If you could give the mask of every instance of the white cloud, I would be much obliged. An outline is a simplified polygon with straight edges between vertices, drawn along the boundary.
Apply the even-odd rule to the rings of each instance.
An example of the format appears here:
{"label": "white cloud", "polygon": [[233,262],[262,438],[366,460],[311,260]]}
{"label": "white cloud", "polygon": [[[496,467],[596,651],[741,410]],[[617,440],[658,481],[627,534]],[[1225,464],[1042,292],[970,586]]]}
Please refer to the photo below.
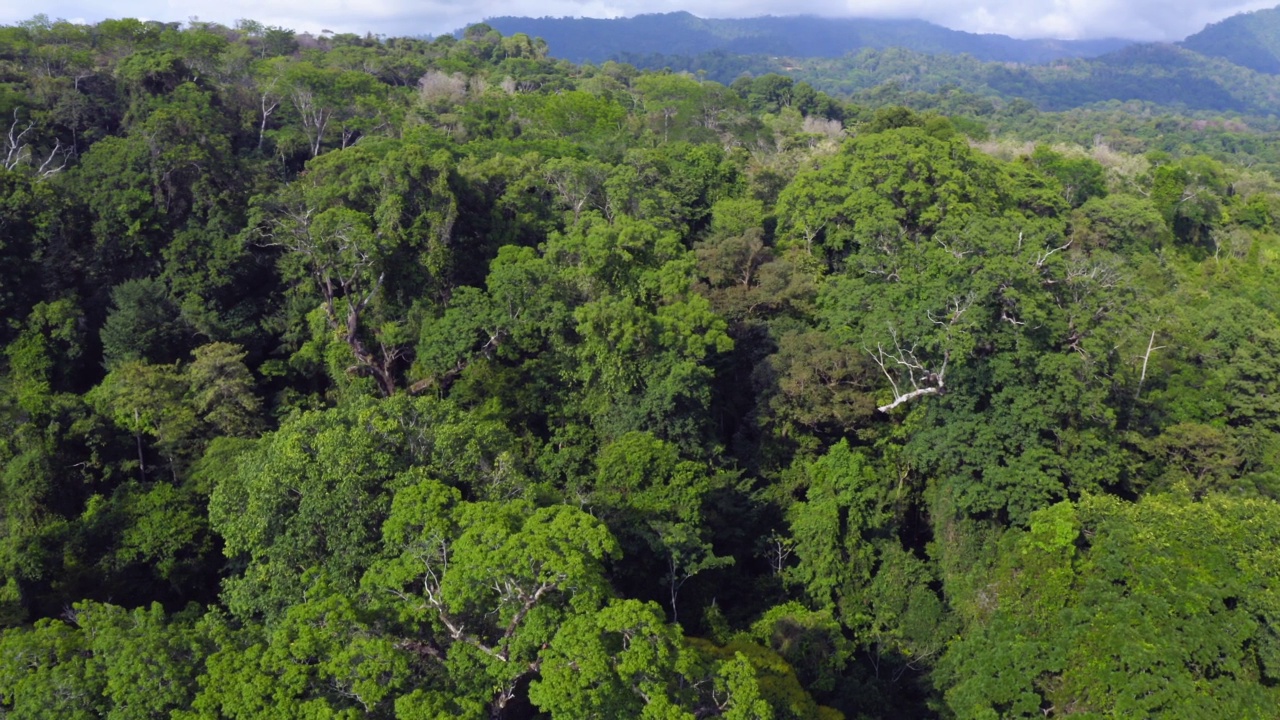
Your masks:
{"label": "white cloud", "polygon": [[708,0],[411,0],[221,0],[213,3],[167,0],[48,0],[34,6],[18,0],[0,0],[0,24],[25,20],[37,11],[56,17],[96,20],[108,17],[135,17],[182,22],[192,17],[229,24],[242,17],[304,31],[371,32],[389,35],[441,34],[494,15],[617,17],[641,13],[686,10],[702,17],[744,17],[768,14],[780,15],[807,14],[849,17],[917,17],[960,30],[1001,33],[1017,37],[1121,37],[1150,40],[1178,40],[1206,25],[1239,12],[1271,7],[1277,0],[739,0],[732,2]]}
{"label": "white cloud", "polygon": [[1271,7],[1276,0],[1222,2],[1218,0],[1040,0],[1031,3],[1024,0],[974,0],[969,3],[954,5],[955,12],[942,11],[937,17],[948,26],[975,32],[994,32],[1020,37],[1054,37],[1067,39],[1091,37],[1121,37],[1149,40],[1179,40],[1202,29],[1204,25],[1241,12]]}

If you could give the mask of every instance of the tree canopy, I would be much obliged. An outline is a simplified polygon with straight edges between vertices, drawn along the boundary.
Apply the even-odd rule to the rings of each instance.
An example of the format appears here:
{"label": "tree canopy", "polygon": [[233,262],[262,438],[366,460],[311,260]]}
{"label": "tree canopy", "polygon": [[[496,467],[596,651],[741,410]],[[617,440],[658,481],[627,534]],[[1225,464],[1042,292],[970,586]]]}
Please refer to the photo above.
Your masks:
{"label": "tree canopy", "polygon": [[[951,89],[925,95],[899,86],[842,98],[768,69],[718,83],[701,74],[555,61],[542,40],[481,25],[433,40],[297,32],[281,27],[111,20],[90,26],[40,17],[0,32],[0,261],[0,716],[22,718],[722,718],[1273,717],[1280,672],[1274,549],[1280,528],[1279,166],[1261,121],[1159,116],[1131,106],[1056,115]],[[883,50],[884,73],[908,57]]]}

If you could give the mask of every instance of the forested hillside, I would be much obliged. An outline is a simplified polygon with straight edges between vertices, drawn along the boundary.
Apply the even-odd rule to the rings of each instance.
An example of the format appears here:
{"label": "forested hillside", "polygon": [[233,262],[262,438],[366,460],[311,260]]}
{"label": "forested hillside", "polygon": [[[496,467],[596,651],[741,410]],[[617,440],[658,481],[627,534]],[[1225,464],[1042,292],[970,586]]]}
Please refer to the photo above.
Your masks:
{"label": "forested hillside", "polygon": [[1231,62],[1260,72],[1272,74],[1280,73],[1280,7],[1239,14],[1208,26],[1203,30],[1178,43],[1186,48],[1207,56],[1223,58]]}
{"label": "forested hillside", "polygon": [[774,73],[786,74],[826,92],[840,95],[863,92],[890,85],[909,91],[934,93],[954,89],[996,100],[1032,102],[1039,110],[1058,111],[1095,107],[1112,102],[1144,102],[1165,112],[1249,115],[1267,118],[1280,114],[1280,76],[1259,72],[1216,57],[1207,57],[1174,44],[1139,44],[1095,58],[1062,60],[1049,64],[1016,64],[981,61],[969,55],[929,54],[898,47],[866,50],[840,58],[809,58],[739,55],[717,52],[698,55],[622,54],[620,59],[642,68],[705,73],[706,78],[729,84],[743,73],[755,75]]}
{"label": "forested hillside", "polygon": [[1023,40],[995,34],[977,34],[954,30],[920,20],[799,16],[770,16],[734,19],[700,18],[684,11],[620,18],[494,17],[485,22],[505,35],[521,33],[544,38],[549,44],[552,56],[578,62],[603,62],[625,56],[641,57],[653,54],[693,56],[713,52],[752,55],[837,58],[867,49],[901,48],[928,54],[966,54],[983,61],[1039,63],[1065,58],[1098,56],[1128,46],[1132,41],[1113,39],[1067,41],[1048,39]]}
{"label": "forested hillside", "polygon": [[1042,110],[1061,111],[1113,103],[1145,103],[1166,112],[1249,115],[1271,119],[1280,114],[1280,8],[1236,15],[1175,44],[1104,40],[1082,41],[1024,40],[954,31],[921,21],[795,17],[766,17],[730,20],[701,19],[683,12],[606,20],[583,18],[496,18],[491,21],[502,33],[524,32],[549,39],[553,55],[576,61],[621,61],[643,69],[693,72],[727,85],[743,74],[783,73],[828,93],[841,96],[892,86],[908,92],[934,93],[954,89],[996,100],[1026,100]]}
{"label": "forested hillside", "polygon": [[1274,138],[1236,118],[1168,118],[1139,107],[1060,115],[946,89],[936,95],[886,88],[849,102],[777,74],[741,78],[726,86],[691,75],[551,60],[545,42],[474,25],[458,40],[299,35],[279,27],[111,20],[88,26],[40,18],[0,30],[0,479],[0,716],[16,718],[994,718],[999,717],[1274,718],[1280,697],[1280,243]]}

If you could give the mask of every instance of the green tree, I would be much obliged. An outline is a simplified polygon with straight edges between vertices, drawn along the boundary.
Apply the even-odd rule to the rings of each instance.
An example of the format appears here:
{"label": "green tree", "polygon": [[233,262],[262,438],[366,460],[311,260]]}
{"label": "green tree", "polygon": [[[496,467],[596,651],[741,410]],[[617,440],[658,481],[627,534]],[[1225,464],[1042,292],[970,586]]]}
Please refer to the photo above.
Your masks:
{"label": "green tree", "polygon": [[200,692],[191,704],[193,711],[177,715],[189,718],[247,718],[267,716],[285,718],[328,717],[393,717],[397,697],[408,693],[411,681],[410,655],[392,639],[381,634],[366,613],[345,597],[314,577],[309,583],[307,599],[292,606],[269,630],[253,627],[236,631],[215,617],[205,623],[218,645],[208,656],[206,673],[200,679]]}
{"label": "green tree", "polygon": [[1105,197],[1092,198],[1078,208],[1072,217],[1073,237],[1080,238],[1081,247],[1090,250],[1099,248],[1128,253],[1137,251],[1158,249],[1163,238],[1168,232],[1159,213],[1148,200],[1130,195],[1113,194]]}
{"label": "green tree", "polygon": [[1274,674],[1276,641],[1268,621],[1275,593],[1269,549],[1278,522],[1274,502],[1210,495],[1198,502],[1183,492],[1149,496],[1133,504],[1104,496],[1056,505],[1036,513],[1029,530],[1011,533],[1002,544],[1001,559],[980,595],[963,598],[968,628],[949,648],[942,667],[948,704],[959,717],[1031,717],[1065,710],[1158,717],[1212,716],[1225,711],[1240,717],[1268,717],[1277,700],[1269,678]]}
{"label": "green tree", "polygon": [[[346,148],[363,135],[377,126],[384,109],[378,95],[379,85],[374,77],[364,72],[323,67],[306,60],[296,60],[290,57],[280,57],[269,62],[269,83],[264,98],[273,92],[288,102],[292,122],[284,133],[276,133],[277,144],[286,147],[296,142],[312,157],[320,155],[325,146],[336,138],[340,148]],[[264,99],[263,123],[265,127],[266,116]]]}
{"label": "green tree", "polygon": [[117,426],[133,435],[137,452],[137,466],[142,481],[146,483],[148,469],[143,438],[149,436],[155,439],[157,448],[166,459],[175,481],[179,463],[196,428],[197,419],[185,399],[185,388],[177,365],[151,365],[137,361],[119,363],[87,397],[96,410]]}
{"label": "green tree", "polygon": [[186,342],[186,328],[162,281],[148,278],[127,281],[112,289],[111,297],[113,306],[100,333],[103,347],[103,363],[109,369],[126,362],[137,361],[164,363],[178,359]]}
{"label": "green tree", "polygon": [[1028,159],[1031,164],[1042,172],[1056,180],[1061,186],[1062,198],[1071,208],[1077,208],[1093,198],[1106,195],[1106,180],[1104,168],[1098,162],[1086,157],[1070,157],[1043,145],[1036,147]]}
{"label": "green tree", "polygon": [[688,709],[695,701],[689,683],[695,673],[695,659],[675,626],[667,624],[660,607],[633,600],[613,601],[598,612],[573,616],[556,634],[543,655],[537,680],[532,683],[529,692],[531,702],[554,717],[599,718],[617,717],[683,719],[695,717]]}
{"label": "green tree", "polygon": [[262,427],[261,401],[255,393],[254,377],[244,363],[246,352],[238,346],[228,343],[212,343],[195,348],[192,360],[184,369],[184,375],[193,409],[199,419],[218,436],[251,437]]}
{"label": "green tree", "polygon": [[0,545],[0,574],[15,581],[22,600],[38,617],[84,596],[99,580],[82,571],[83,549],[63,544],[73,537],[73,522],[102,474],[110,474],[99,452],[104,440],[84,399],[75,394],[83,367],[83,316],[77,302],[66,298],[36,305],[23,323],[15,323],[19,334],[4,350],[5,373],[0,388],[0,427],[4,428],[0,446]]}
{"label": "green tree", "polygon": [[16,717],[99,717],[125,719],[165,716],[188,707],[195,694],[198,677],[211,647],[197,628],[193,611],[168,616],[158,604],[130,611],[113,605],[83,602],[68,610],[66,619],[41,620],[32,628],[12,629],[0,634],[0,707]]}
{"label": "green tree", "polygon": [[873,539],[886,523],[877,474],[863,456],[854,452],[843,441],[807,468],[808,484],[806,500],[795,504],[790,512],[790,523],[798,564],[791,572],[818,606],[835,612],[847,626],[856,627],[862,622],[859,600],[863,588],[871,579],[875,569],[877,552]]}
{"label": "green tree", "polygon": [[503,483],[508,463],[498,458],[511,441],[502,427],[462,413],[444,400],[398,396],[388,401],[359,400],[341,408],[297,414],[238,454],[213,488],[209,503],[210,524],[224,540],[226,554],[244,565],[244,572],[226,579],[224,601],[237,615],[277,617],[305,595],[304,572],[314,566],[324,571],[338,592],[351,592],[363,571],[378,555],[380,529],[390,510],[393,491],[409,482],[405,473],[417,465],[474,492]]}
{"label": "green tree", "polygon": [[415,472],[414,482],[397,492],[383,532],[387,558],[375,564],[364,577],[363,586],[375,595],[379,606],[422,655],[444,663],[460,693],[500,710],[511,701],[522,681],[537,672],[541,652],[570,617],[597,612],[609,593],[602,563],[617,553],[617,544],[604,525],[579,509],[563,506],[536,508],[525,502],[465,502],[458,491]]}
{"label": "green tree", "polygon": [[346,346],[357,370],[374,377],[381,392],[388,396],[399,388],[400,365],[406,351],[403,325],[406,311],[404,295],[420,292],[424,284],[443,294],[451,286],[451,236],[458,209],[450,187],[446,155],[420,146],[392,141],[365,143],[312,161],[305,183],[290,187],[275,198],[264,199],[258,209],[257,232],[268,245],[286,250],[280,260],[282,273],[301,292],[315,292],[330,333]]}
{"label": "green tree", "polygon": [[777,653],[793,667],[802,685],[811,692],[829,694],[836,690],[842,679],[845,669],[853,654],[853,646],[846,638],[840,625],[829,611],[813,611],[796,602],[789,602],[772,608],[751,626],[751,634],[757,641]]}

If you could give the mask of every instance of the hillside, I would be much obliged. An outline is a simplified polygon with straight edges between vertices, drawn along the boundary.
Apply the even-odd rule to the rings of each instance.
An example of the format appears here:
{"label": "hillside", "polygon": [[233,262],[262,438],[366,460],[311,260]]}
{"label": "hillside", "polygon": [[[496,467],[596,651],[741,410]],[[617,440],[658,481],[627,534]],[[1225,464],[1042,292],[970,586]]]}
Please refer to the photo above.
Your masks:
{"label": "hillside", "polygon": [[1280,78],[1169,44],[1136,44],[1096,58],[1073,58],[1040,65],[982,61],[969,55],[928,54],[902,48],[868,49],[854,55],[836,58],[811,58],[734,55],[719,52],[690,57],[667,55],[624,55],[622,59],[641,68],[697,72],[726,85],[744,73],[756,76],[768,73],[786,74],[831,94],[849,95],[889,84],[906,91],[935,92],[952,88],[993,98],[1028,100],[1043,110],[1063,110],[1110,102],[1145,102],[1182,112],[1226,112],[1260,116],[1280,114]]}
{"label": "hillside", "polygon": [[1225,59],[1235,64],[1265,73],[1280,74],[1280,7],[1237,15],[1209,26],[1203,30],[1185,39],[1179,45],[1203,55]]}
{"label": "hillside", "polygon": [[721,20],[699,18],[688,13],[653,14],[617,19],[500,17],[487,20],[488,25],[506,35],[521,33],[547,40],[550,55],[578,62],[622,61],[640,68],[695,72],[727,85],[741,75],[786,74],[829,93],[848,96],[888,84],[907,92],[933,92],[953,88],[992,98],[1028,100],[1043,110],[1063,110],[1116,102],[1140,102],[1179,112],[1229,113],[1265,117],[1280,113],[1280,8],[1240,15],[1215,24],[1177,44],[1098,41],[1019,40],[999,35],[981,35],[951,30],[919,20],[836,19],[805,16]]}
{"label": "hillside", "polygon": [[521,33],[547,40],[553,56],[573,61],[598,63],[625,55],[695,55],[716,51],[734,54],[803,57],[839,57],[865,49],[902,48],[933,54],[967,54],[981,60],[1037,64],[1067,57],[1092,57],[1124,47],[1129,41],[1114,39],[1080,41],[1042,40],[1020,40],[1001,35],[960,32],[919,20],[899,20],[802,16],[771,16],[742,19],[702,19],[684,11],[614,19],[500,17],[488,19],[486,23],[506,36]]}

